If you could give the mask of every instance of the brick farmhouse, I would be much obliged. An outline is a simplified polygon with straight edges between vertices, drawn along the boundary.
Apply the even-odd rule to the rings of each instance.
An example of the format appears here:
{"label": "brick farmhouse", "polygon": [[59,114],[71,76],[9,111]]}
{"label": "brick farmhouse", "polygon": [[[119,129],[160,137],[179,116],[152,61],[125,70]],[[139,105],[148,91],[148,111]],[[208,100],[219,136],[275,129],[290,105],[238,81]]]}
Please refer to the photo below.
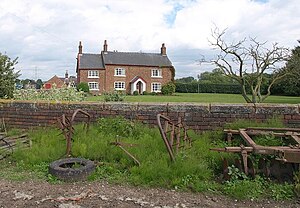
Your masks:
{"label": "brick farmhouse", "polygon": [[76,85],[77,80],[75,76],[70,76],[68,75],[68,71],[66,71],[65,76],[66,77],[59,77],[55,75],[50,79],[44,83],[44,88],[46,89],[50,89],[54,87],[55,86],[57,88],[61,88],[65,86],[68,87],[75,87]]}
{"label": "brick farmhouse", "polygon": [[77,65],[76,69],[77,77],[77,83],[84,82],[88,83],[91,93],[95,95],[101,94],[104,92],[111,92],[115,90],[120,90],[132,95],[135,90],[141,95],[144,91],[151,92],[160,92],[163,85],[174,80],[175,70],[171,62],[167,56],[165,44],[162,44],[161,53],[124,52],[110,51],[107,50],[108,47],[106,39],[103,46],[103,51],[99,54],[83,53],[81,41],[79,43],[79,49],[77,57]]}

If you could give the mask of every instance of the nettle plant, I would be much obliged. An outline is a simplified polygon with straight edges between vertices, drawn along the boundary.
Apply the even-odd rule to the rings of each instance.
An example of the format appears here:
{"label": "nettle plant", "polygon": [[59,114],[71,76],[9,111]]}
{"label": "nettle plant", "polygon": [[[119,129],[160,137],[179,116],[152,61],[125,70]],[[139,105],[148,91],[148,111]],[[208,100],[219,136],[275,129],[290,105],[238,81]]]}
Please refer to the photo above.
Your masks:
{"label": "nettle plant", "polygon": [[78,92],[75,88],[69,87],[62,87],[64,88],[60,88],[42,89],[39,90],[35,89],[15,89],[13,96],[15,100],[37,100],[56,101],[82,101],[85,99],[84,92],[80,90]]}

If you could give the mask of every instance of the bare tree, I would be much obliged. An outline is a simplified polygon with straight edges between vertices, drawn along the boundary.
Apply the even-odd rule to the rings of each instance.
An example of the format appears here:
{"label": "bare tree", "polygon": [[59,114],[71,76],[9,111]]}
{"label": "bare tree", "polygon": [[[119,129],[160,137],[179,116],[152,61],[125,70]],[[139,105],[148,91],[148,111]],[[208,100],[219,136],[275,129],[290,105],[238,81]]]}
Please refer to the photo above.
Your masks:
{"label": "bare tree", "polygon": [[[245,38],[235,43],[228,43],[224,41],[225,30],[221,31],[216,27],[212,32],[212,36],[213,40],[209,41],[215,49],[219,50],[219,53],[212,63],[222,70],[225,75],[235,80],[240,84],[242,91],[242,95],[247,103],[257,103],[262,102],[270,95],[273,84],[288,74],[285,69],[284,73],[279,73],[282,69],[284,63],[289,57],[289,49],[283,47],[279,47],[277,43],[272,44],[270,48],[266,47],[267,42],[262,43],[257,41],[255,38]],[[267,72],[272,73],[271,80],[269,80],[266,94],[262,95],[262,87],[264,76]],[[250,89],[251,95],[247,95],[247,89]]]}

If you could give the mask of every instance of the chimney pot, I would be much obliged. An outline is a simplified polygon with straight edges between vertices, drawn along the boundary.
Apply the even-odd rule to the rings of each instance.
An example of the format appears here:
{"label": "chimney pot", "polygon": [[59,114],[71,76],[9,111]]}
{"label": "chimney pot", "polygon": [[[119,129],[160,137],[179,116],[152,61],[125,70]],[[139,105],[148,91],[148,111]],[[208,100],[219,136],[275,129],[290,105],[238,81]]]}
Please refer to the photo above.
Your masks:
{"label": "chimney pot", "polygon": [[82,54],[82,45],[80,40],[79,43],[79,47],[78,45],[79,51],[79,52],[77,53]]}
{"label": "chimney pot", "polygon": [[162,56],[166,56],[166,50],[165,43],[163,43],[161,49],[161,54]]}
{"label": "chimney pot", "polygon": [[106,52],[107,52],[108,47],[107,42],[107,40],[104,40],[103,51]]}

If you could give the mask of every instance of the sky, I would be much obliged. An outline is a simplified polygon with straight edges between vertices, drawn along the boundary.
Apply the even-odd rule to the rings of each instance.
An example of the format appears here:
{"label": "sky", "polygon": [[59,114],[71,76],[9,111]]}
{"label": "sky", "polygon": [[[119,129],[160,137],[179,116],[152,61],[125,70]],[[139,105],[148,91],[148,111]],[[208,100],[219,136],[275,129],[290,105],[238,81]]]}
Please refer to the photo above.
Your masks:
{"label": "sky", "polygon": [[172,62],[176,70],[176,78],[192,76],[196,78],[198,74],[214,69],[213,65],[198,64],[201,57],[214,57],[217,53],[208,42],[211,38],[211,30],[216,26],[222,30],[226,28],[225,41],[232,42],[241,40],[245,37],[255,37],[262,42],[267,41],[271,43],[277,42],[281,46],[292,48],[298,45],[300,37],[300,5],[299,0],[155,0],[63,0],[0,0],[0,53],[6,54],[13,59],[18,57],[18,63],[15,68],[21,72],[21,78],[39,79],[46,81],[55,75],[63,78],[66,71],[71,75],[76,75],[76,58],[78,51],[78,42],[82,41],[83,53],[99,53],[103,48],[104,39],[108,41],[108,50],[112,51],[160,53],[161,44],[165,42],[168,57]]}

